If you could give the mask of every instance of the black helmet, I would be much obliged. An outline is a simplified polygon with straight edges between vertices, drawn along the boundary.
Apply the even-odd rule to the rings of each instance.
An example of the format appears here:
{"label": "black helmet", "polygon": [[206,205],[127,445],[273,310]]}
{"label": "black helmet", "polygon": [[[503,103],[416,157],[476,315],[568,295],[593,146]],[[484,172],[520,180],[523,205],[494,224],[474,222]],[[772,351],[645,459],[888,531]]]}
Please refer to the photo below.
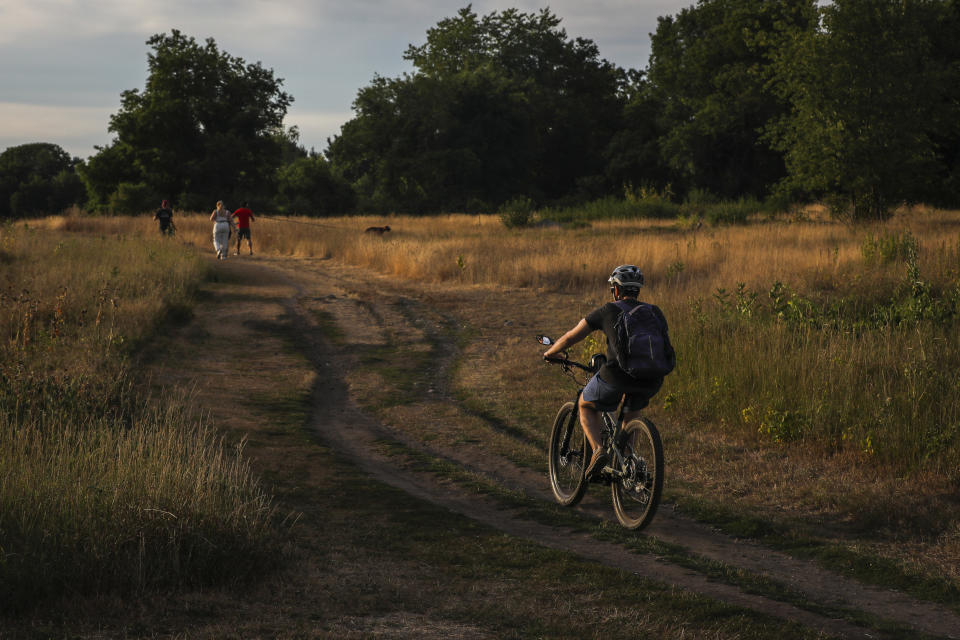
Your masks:
{"label": "black helmet", "polygon": [[644,278],[642,273],[639,268],[633,265],[621,265],[614,269],[611,275],[608,279],[612,290],[613,286],[618,286],[624,290],[638,290],[644,286]]}

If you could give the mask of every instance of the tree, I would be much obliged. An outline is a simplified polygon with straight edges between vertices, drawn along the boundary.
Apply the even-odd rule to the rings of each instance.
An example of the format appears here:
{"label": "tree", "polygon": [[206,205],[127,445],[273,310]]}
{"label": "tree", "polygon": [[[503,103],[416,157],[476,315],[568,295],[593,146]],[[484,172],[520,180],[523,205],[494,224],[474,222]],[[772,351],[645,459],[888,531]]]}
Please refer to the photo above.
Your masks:
{"label": "tree", "polygon": [[956,207],[960,202],[960,39],[956,38],[960,30],[960,0],[950,0],[940,4],[939,10],[933,11],[928,30],[930,45],[924,67],[929,70],[935,93],[936,106],[927,127],[937,161],[937,166],[931,178],[931,189],[925,193],[925,200],[932,204],[948,207]]}
{"label": "tree", "polygon": [[0,218],[47,215],[59,213],[70,206],[81,203],[84,198],[84,186],[75,170],[80,161],[71,157],[59,145],[48,143],[31,143],[8,148],[0,156]]}
{"label": "tree", "polygon": [[941,31],[945,2],[926,0],[837,0],[822,8],[822,28],[797,33],[776,59],[776,85],[781,95],[792,103],[792,111],[769,129],[777,148],[785,152],[789,175],[783,187],[832,197],[835,213],[858,219],[884,218],[896,202],[921,198],[931,190],[931,179],[942,173],[930,132],[944,122],[945,91],[956,91],[942,85],[949,61],[934,62],[932,42]]}
{"label": "tree", "polygon": [[568,40],[558,18],[546,10],[534,15],[509,10],[480,17],[468,6],[428,31],[426,43],[408,48],[405,56],[417,70],[394,80],[376,77],[370,85],[360,90],[353,106],[357,114],[332,141],[327,152],[334,167],[356,185],[371,206],[423,211],[494,206],[524,193],[545,201],[567,196],[604,174],[604,151],[619,122],[622,105],[618,91],[625,74],[599,57],[596,45],[585,39]]}
{"label": "tree", "polygon": [[614,134],[605,150],[606,178],[608,183],[626,189],[640,187],[652,188],[662,192],[681,180],[678,172],[671,169],[662,156],[660,149],[660,141],[664,134],[661,115],[664,110],[664,104],[653,90],[643,72],[632,70],[627,73],[630,79],[625,89],[626,100],[620,127]]}
{"label": "tree", "polygon": [[702,0],[673,17],[661,17],[652,38],[648,79],[650,96],[645,99],[661,107],[659,145],[664,163],[670,167],[680,190],[701,189],[727,198],[745,195],[761,196],[785,174],[783,156],[761,137],[767,124],[787,111],[789,104],[768,88],[773,55],[791,33],[807,31],[816,23],[815,0]]}
{"label": "tree", "polygon": [[170,35],[158,34],[146,41],[154,50],[148,56],[149,73],[144,90],[134,89],[122,92],[120,110],[111,117],[109,130],[117,135],[112,143],[91,159],[84,175],[96,204],[103,206],[121,182],[142,183],[145,192],[177,201],[180,206],[197,209],[208,208],[216,199],[267,198],[274,193],[273,179],[283,153],[283,119],[293,98],[281,90],[282,79],[275,78],[272,71],[219,51],[212,38],[202,45],[174,29]]}
{"label": "tree", "polygon": [[421,75],[394,80],[379,78],[360,91],[354,105],[358,116],[343,127],[342,132],[331,144],[329,154],[336,169],[356,186],[368,198],[364,206],[378,210],[430,211],[468,209],[480,202],[503,201],[529,187],[535,176],[531,137],[533,124],[522,95],[508,82],[490,71],[479,71],[440,81]]}
{"label": "tree", "polygon": [[295,159],[280,168],[277,175],[278,194],[276,200],[277,209],[280,213],[319,216],[352,213],[356,205],[356,195],[347,181],[333,173],[328,162],[320,154],[313,154]]}

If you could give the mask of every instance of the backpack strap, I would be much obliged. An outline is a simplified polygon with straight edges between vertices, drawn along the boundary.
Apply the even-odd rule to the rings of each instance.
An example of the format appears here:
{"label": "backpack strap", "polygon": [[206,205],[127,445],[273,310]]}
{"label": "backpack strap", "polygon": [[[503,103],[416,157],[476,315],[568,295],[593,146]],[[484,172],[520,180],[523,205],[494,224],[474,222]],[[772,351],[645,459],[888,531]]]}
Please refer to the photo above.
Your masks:
{"label": "backpack strap", "polygon": [[622,312],[632,315],[638,310],[646,304],[642,302],[639,302],[631,308],[627,306],[624,300],[618,300],[613,303],[620,308]]}
{"label": "backpack strap", "polygon": [[662,332],[665,328],[666,322],[662,316],[662,312],[658,313],[659,311],[655,305],[638,301],[638,304],[629,309],[624,305],[620,304],[625,301],[621,300],[614,303],[625,313],[631,316],[641,309],[644,308],[649,308],[656,319],[657,323],[660,327]]}

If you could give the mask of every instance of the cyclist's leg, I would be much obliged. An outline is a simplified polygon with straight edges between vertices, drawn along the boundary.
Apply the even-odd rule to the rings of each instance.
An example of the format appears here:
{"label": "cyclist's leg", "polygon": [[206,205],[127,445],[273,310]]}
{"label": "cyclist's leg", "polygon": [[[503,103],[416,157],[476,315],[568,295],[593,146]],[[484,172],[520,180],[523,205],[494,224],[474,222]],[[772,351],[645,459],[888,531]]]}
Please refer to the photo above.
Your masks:
{"label": "cyclist's leg", "polygon": [[614,410],[619,403],[622,395],[621,391],[603,381],[598,374],[588,381],[581,395],[580,402],[580,413],[581,423],[594,452],[587,470],[587,475],[591,476],[606,463],[607,455],[603,448],[602,435],[603,424],[600,411]]}
{"label": "cyclist's leg", "polygon": [[600,412],[592,402],[585,401],[581,396],[579,403],[579,415],[581,424],[593,451],[597,451],[600,447],[602,443],[602,421]]}

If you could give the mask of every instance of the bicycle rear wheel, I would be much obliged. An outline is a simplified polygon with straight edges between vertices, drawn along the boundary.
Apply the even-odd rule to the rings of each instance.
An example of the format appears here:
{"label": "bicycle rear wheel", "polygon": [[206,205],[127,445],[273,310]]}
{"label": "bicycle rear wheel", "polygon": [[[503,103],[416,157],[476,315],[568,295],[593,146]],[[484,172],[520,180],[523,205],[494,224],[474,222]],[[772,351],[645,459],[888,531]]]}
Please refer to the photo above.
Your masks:
{"label": "bicycle rear wheel", "polygon": [[557,502],[565,506],[573,506],[581,500],[587,488],[587,483],[584,475],[586,463],[592,453],[579,421],[579,415],[575,403],[569,402],[562,406],[555,419],[548,445],[548,465],[551,488]]}
{"label": "bicycle rear wheel", "polygon": [[621,524],[628,529],[640,529],[646,526],[653,518],[658,507],[662,492],[664,473],[664,454],[658,430],[652,422],[644,418],[639,418],[627,424],[621,437],[624,443],[621,449],[623,460],[619,471],[623,474],[611,484],[614,510]]}

